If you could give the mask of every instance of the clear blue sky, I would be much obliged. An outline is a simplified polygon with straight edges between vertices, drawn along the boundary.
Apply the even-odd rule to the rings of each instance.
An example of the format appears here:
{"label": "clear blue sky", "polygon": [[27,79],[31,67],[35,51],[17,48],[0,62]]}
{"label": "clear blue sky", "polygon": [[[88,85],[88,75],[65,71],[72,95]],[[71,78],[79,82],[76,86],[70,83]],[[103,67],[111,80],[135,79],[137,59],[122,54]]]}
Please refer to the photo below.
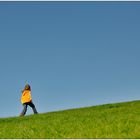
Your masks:
{"label": "clear blue sky", "polygon": [[[20,114],[22,107],[20,102],[21,92],[27,82],[32,86],[32,95],[34,103],[40,113],[87,106],[118,102],[136,100],[140,100],[140,2],[0,2],[0,98],[0,117],[16,116]],[[28,108],[28,114],[32,113],[32,109]]]}

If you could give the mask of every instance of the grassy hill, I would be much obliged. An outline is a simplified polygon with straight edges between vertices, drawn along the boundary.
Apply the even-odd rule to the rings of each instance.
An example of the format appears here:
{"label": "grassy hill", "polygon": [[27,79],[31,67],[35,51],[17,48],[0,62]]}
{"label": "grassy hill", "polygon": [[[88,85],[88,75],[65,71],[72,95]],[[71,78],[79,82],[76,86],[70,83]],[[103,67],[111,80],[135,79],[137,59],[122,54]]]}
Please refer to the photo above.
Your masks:
{"label": "grassy hill", "polygon": [[0,121],[0,138],[140,138],[140,101],[132,101],[134,102],[129,102],[113,104],[109,104],[97,106],[68,110],[56,112],[52,112],[44,114],[32,115],[24,117],[1,118]]}

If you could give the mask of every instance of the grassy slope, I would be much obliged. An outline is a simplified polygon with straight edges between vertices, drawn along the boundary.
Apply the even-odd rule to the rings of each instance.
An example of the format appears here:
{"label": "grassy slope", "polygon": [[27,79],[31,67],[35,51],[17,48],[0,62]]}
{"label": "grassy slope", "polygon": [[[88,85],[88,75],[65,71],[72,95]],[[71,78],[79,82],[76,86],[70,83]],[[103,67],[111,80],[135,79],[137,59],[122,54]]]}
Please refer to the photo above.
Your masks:
{"label": "grassy slope", "polygon": [[114,104],[110,104],[98,106],[75,109],[73,109],[64,111],[54,112],[43,114],[34,115],[23,117],[19,117],[0,119],[0,138],[140,138],[140,101],[134,101],[132,102],[120,103]]}

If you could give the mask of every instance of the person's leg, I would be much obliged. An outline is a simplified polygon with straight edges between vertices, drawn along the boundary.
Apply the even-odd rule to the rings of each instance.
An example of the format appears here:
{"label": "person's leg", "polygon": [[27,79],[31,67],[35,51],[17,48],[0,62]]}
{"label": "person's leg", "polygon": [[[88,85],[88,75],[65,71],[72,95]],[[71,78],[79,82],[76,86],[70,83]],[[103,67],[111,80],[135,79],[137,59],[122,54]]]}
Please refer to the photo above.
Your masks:
{"label": "person's leg", "polygon": [[20,116],[24,116],[26,114],[27,108],[27,104],[25,102],[23,105],[23,109],[20,115]]}
{"label": "person's leg", "polygon": [[32,108],[32,109],[34,113],[34,114],[38,114],[38,113],[35,106],[32,101],[27,104]]}

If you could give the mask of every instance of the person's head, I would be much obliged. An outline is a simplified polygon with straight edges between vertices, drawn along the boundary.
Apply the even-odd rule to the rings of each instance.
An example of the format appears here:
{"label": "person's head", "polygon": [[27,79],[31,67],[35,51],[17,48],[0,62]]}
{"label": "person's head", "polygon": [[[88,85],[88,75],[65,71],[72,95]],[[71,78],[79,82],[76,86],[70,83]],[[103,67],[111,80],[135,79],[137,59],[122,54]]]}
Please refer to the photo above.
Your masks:
{"label": "person's head", "polygon": [[24,90],[31,90],[31,88],[29,84],[26,84]]}

